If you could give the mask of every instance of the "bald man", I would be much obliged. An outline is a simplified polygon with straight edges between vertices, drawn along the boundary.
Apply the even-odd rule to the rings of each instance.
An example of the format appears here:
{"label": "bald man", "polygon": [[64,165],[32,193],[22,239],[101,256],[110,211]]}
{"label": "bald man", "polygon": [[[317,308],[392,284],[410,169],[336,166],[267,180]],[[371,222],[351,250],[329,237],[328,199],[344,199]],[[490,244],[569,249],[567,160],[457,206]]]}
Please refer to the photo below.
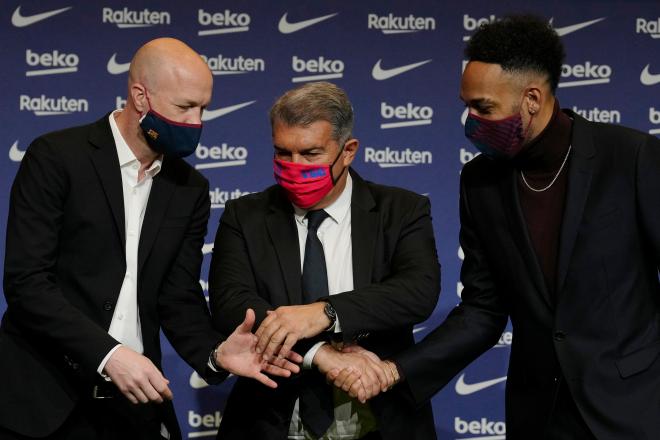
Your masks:
{"label": "bald man", "polygon": [[216,384],[230,372],[254,378],[269,386],[277,386],[263,371],[285,377],[299,368],[286,360],[266,365],[255,352],[255,336],[250,332],[255,314],[249,309],[243,322],[227,339],[213,329],[199,281],[202,252],[210,206],[207,180],[180,158],[193,153],[200,137],[202,113],[212,96],[212,75],[199,55],[179,40],[162,38],[149,42],[137,51],[130,66],[126,107],[89,124],[40,136],[28,148],[12,187],[7,229],[4,289],[8,307],[0,327],[0,439],[48,438],[53,439],[141,439],[180,438],[167,380],[160,371],[159,331],[161,327],[176,351],[206,380]]}

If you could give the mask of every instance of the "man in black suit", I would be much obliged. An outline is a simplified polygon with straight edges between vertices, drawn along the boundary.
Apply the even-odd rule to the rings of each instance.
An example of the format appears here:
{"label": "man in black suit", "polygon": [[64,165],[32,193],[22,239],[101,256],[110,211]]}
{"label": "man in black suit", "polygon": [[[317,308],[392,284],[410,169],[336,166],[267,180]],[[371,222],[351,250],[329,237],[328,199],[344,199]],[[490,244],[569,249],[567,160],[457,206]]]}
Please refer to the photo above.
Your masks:
{"label": "man in black suit", "polygon": [[660,282],[660,141],[655,137],[624,127],[589,122],[571,111],[561,111],[555,95],[564,55],[560,38],[544,19],[518,15],[482,27],[469,42],[465,53],[469,60],[461,81],[461,97],[469,109],[465,133],[483,153],[465,166],[461,175],[460,211],[461,221],[460,241],[465,257],[461,273],[462,301],[442,324],[413,349],[394,357],[406,377],[405,384],[417,401],[424,402],[480,354],[496,343],[510,316],[514,333],[506,392],[507,437],[515,439],[657,439],[660,432]]}
{"label": "man in black suit", "polygon": [[[225,331],[238,323],[248,307],[256,310],[258,349],[266,359],[285,356],[292,347],[305,356],[303,374],[280,382],[278,389],[271,391],[239,378],[229,398],[217,438],[226,439],[342,438],[427,439],[436,436],[429,403],[416,408],[405,401],[397,390],[387,392],[367,405],[324,383],[324,372],[350,366],[360,374],[360,392],[373,392],[395,378],[394,364],[382,362],[378,357],[389,356],[413,344],[412,326],[430,316],[439,294],[439,271],[428,198],[407,191],[366,182],[350,167],[358,149],[358,140],[352,137],[353,111],[345,92],[333,84],[322,82],[303,85],[281,96],[271,110],[275,178],[279,184],[227,204],[218,229],[210,272],[210,306],[218,328]],[[358,342],[376,354],[342,353],[336,348]]]}
{"label": "man in black suit", "polygon": [[160,371],[159,331],[161,327],[179,354],[210,382],[217,383],[230,372],[253,377],[272,387],[277,385],[261,371],[287,376],[298,368],[284,360],[268,366],[255,351],[256,337],[250,332],[255,316],[251,310],[227,340],[214,330],[198,279],[210,205],[207,180],[180,158],[195,150],[201,129],[201,113],[211,98],[212,75],[200,56],[179,40],[163,38],[146,43],[136,54],[130,66],[126,109],[112,113],[92,124],[51,133],[36,139],[27,150],[12,188],[7,231],[4,289],[8,305],[0,330],[0,439],[48,438],[55,439],[180,438],[167,381]]}

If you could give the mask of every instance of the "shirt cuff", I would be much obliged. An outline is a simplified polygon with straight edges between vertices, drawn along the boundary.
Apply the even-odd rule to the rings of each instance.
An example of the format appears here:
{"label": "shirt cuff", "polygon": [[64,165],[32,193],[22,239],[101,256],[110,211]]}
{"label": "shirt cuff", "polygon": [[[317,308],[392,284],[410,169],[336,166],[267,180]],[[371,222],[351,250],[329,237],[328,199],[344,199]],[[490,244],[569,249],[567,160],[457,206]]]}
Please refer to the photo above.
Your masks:
{"label": "shirt cuff", "polygon": [[333,327],[334,327],[334,329],[330,329],[335,333],[341,333],[341,327],[339,317],[337,314]]}
{"label": "shirt cuff", "polygon": [[122,346],[121,344],[118,344],[112,348],[103,359],[97,369],[98,374],[99,374],[107,380],[109,380],[109,376],[103,372],[104,369],[106,364],[112,355],[118,348]]}
{"label": "shirt cuff", "polygon": [[216,344],[214,348],[210,354],[207,362],[207,366],[209,367],[212,372],[218,373],[222,371],[222,369],[217,366],[216,368],[216,363],[214,358],[217,351],[217,350],[223,341],[221,341]]}
{"label": "shirt cuff", "polygon": [[320,341],[311,347],[304,356],[303,361],[303,369],[308,369],[306,370],[312,369],[313,365],[313,360],[317,352],[323,345],[328,343],[324,341]]}

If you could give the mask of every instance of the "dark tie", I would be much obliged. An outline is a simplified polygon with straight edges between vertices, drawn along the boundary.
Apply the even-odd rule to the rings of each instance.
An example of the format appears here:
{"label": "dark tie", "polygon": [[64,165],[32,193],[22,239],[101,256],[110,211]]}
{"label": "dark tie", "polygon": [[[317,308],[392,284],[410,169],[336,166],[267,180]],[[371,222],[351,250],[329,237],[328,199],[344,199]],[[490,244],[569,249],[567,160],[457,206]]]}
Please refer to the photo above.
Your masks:
{"label": "dark tie", "polygon": [[[302,284],[303,300],[305,304],[312,303],[323,297],[328,296],[328,286],[326,264],[322,245],[317,235],[317,231],[322,222],[328,217],[328,213],[323,210],[316,210],[306,213],[308,232],[305,247],[305,256],[303,264]],[[325,383],[324,377],[317,372],[309,372],[301,383],[299,407],[301,419],[306,429],[319,438],[327,431],[334,419],[334,411],[331,388]]]}

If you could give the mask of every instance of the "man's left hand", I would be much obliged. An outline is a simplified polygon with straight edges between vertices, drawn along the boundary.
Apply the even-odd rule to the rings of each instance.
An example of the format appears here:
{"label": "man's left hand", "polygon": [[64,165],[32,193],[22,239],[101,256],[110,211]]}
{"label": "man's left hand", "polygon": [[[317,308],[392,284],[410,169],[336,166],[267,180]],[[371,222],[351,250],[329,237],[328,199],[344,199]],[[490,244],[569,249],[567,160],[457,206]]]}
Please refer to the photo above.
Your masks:
{"label": "man's left hand", "polygon": [[267,386],[273,388],[277,387],[276,383],[262,372],[282,377],[288,377],[292,374],[300,371],[298,364],[303,361],[302,356],[290,350],[286,357],[274,359],[269,362],[263,359],[260,353],[255,352],[257,337],[251,331],[255,321],[255,315],[253,309],[248,309],[244,320],[228,338],[216,349],[216,363],[225,370],[236,375],[253,378]]}
{"label": "man's left hand", "polygon": [[273,311],[268,311],[268,315],[255,333],[258,339],[256,349],[258,353],[263,353],[263,359],[269,361],[274,355],[281,359],[287,358],[292,347],[301,339],[313,337],[330,327],[331,321],[324,312],[325,302],[318,302],[306,305],[282,306]]}

